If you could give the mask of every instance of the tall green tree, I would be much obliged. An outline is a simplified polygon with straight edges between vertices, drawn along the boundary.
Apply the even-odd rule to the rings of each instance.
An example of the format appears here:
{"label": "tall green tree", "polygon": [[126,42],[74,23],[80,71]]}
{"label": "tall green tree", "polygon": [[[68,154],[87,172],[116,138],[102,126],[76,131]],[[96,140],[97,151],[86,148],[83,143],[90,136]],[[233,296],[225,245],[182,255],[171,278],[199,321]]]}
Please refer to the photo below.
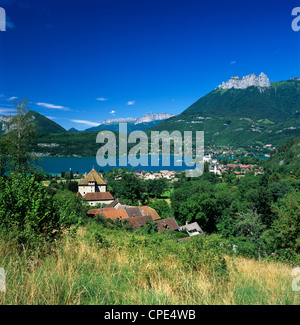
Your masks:
{"label": "tall green tree", "polygon": [[1,153],[4,151],[6,160],[5,165],[3,164],[0,166],[11,171],[13,170],[19,172],[24,168],[28,169],[32,167],[31,162],[37,158],[29,152],[29,147],[33,140],[36,133],[35,124],[30,112],[28,104],[28,100],[21,100],[23,101],[13,103],[16,110],[16,114],[11,116],[3,116],[2,121],[5,133],[1,141],[1,145],[4,146]]}
{"label": "tall green tree", "polygon": [[277,219],[273,223],[271,229],[275,243],[274,247],[276,250],[283,249],[288,249],[296,254],[300,254],[300,195],[299,191],[294,191],[289,193],[281,199],[279,200],[277,204],[273,206],[274,212],[278,215]]}
{"label": "tall green tree", "polygon": [[119,198],[121,199],[128,204],[134,205],[138,205],[139,201],[144,202],[145,198],[143,193],[144,191],[142,187],[141,182],[133,173],[129,173],[125,171],[121,173],[121,180],[110,180],[110,189],[115,198]]}
{"label": "tall green tree", "polygon": [[236,228],[238,235],[245,237],[248,239],[250,243],[254,244],[257,249],[258,259],[260,260],[261,258],[262,238],[263,231],[264,231],[266,227],[261,220],[261,217],[256,211],[250,210],[248,212],[244,213],[239,213],[237,217]]}

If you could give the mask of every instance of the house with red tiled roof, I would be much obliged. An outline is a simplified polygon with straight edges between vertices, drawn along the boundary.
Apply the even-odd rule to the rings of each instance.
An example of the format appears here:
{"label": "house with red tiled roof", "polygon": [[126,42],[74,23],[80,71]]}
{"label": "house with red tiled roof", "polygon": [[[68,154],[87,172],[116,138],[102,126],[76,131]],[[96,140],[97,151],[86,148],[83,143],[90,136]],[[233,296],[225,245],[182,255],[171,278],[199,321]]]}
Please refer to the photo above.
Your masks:
{"label": "house with red tiled roof", "polygon": [[94,209],[90,209],[87,213],[89,217],[94,217],[97,215],[101,215],[105,218],[113,220],[119,219],[118,220],[128,219],[128,216],[124,209],[116,210],[115,208],[111,207],[103,207],[105,208]]}
{"label": "house with red tiled roof", "polygon": [[[132,229],[137,229],[143,226],[145,226],[147,221],[156,222],[161,219],[156,210],[148,206],[144,206],[140,207],[136,206],[131,206],[127,205],[119,199],[115,199],[108,205],[106,207],[88,210],[87,215],[90,217],[94,217],[97,215],[101,215],[105,218],[115,220],[122,220],[126,219],[128,222],[128,226],[134,228]],[[174,218],[169,218],[161,224],[162,229],[172,229],[179,228]],[[88,193],[84,196],[89,198],[97,193]],[[105,193],[98,192],[98,193],[105,194]]]}
{"label": "house with red tiled roof", "polygon": [[156,211],[156,210],[148,206],[143,206],[138,208],[143,212],[144,212],[145,215],[149,215],[151,216],[153,220],[157,220],[161,218],[160,217]]}
{"label": "house with red tiled roof", "polygon": [[153,219],[148,215],[144,216],[132,217],[126,220],[128,220],[128,225],[134,229],[138,229],[146,225],[147,221],[153,222]]}
{"label": "house with red tiled roof", "polygon": [[175,218],[171,217],[173,218],[169,218],[156,220],[157,226],[157,231],[159,232],[163,232],[165,230],[171,230],[178,231],[179,229],[179,227],[175,219]]}

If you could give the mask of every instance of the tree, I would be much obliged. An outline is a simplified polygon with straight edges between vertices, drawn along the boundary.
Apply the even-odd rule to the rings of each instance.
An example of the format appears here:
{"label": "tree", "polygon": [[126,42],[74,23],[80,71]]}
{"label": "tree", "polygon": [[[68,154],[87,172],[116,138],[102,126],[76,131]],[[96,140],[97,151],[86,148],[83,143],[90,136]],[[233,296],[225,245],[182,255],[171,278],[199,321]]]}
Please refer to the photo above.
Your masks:
{"label": "tree", "polygon": [[44,245],[45,242],[50,242],[61,235],[65,230],[69,230],[72,225],[77,223],[78,219],[75,211],[70,204],[69,200],[64,199],[60,203],[53,200],[52,195],[42,183],[37,181],[34,175],[29,175],[25,170],[18,173],[12,172],[8,178],[0,177],[0,229],[3,235],[8,236],[10,240],[15,240],[18,244],[22,244],[29,247],[34,247],[38,245]]}
{"label": "tree", "polygon": [[203,172],[205,173],[209,172],[209,168],[208,163],[206,160],[204,163],[204,168]]}
{"label": "tree", "polygon": [[1,136],[0,139],[0,176],[4,176],[8,169],[9,158],[8,155],[8,149],[7,138],[3,136]]}
{"label": "tree", "polygon": [[5,130],[5,133],[3,141],[6,148],[6,156],[9,164],[10,170],[20,171],[22,168],[32,169],[33,165],[32,167],[31,162],[37,158],[29,152],[29,147],[36,133],[35,129],[35,125],[29,110],[28,100],[21,100],[23,101],[13,103],[16,109],[17,114],[13,116],[3,116],[2,119],[3,126]]}
{"label": "tree", "polygon": [[240,235],[248,238],[249,242],[254,244],[257,249],[258,258],[260,261],[261,257],[261,252],[262,242],[261,237],[264,230],[266,228],[264,224],[262,223],[260,215],[255,211],[249,210],[248,212],[244,213],[239,213],[237,216],[236,228],[238,235]]}
{"label": "tree", "polygon": [[122,179],[120,180],[113,180],[111,179],[109,184],[111,188],[113,196],[119,198],[125,201],[127,201],[126,203],[130,204],[135,205],[139,203],[139,200],[144,200],[143,190],[141,185],[141,181],[132,173],[124,172],[123,171],[121,175]]}
{"label": "tree", "polygon": [[216,204],[214,194],[214,189],[212,184],[206,181],[198,180],[200,181],[192,181],[184,183],[181,187],[177,188],[173,193],[171,197],[171,205],[174,212],[175,218],[183,225],[186,221],[191,222],[197,221],[204,231],[211,232],[216,230],[216,220],[220,212],[218,207]]}
{"label": "tree", "polygon": [[156,211],[161,218],[167,218],[171,216],[172,214],[171,208],[170,207],[166,200],[161,199],[159,200],[155,200],[151,203],[148,205],[151,207],[156,210]]}
{"label": "tree", "polygon": [[161,197],[161,196],[165,191],[168,187],[167,180],[164,178],[160,178],[162,179],[147,180],[146,183],[146,189],[148,194],[154,197]]}
{"label": "tree", "polygon": [[273,233],[275,249],[277,250],[282,249],[288,249],[297,254],[300,254],[300,196],[298,191],[294,191],[289,193],[281,199],[279,199],[277,204],[273,206],[273,211],[277,214],[278,218],[274,221],[271,228],[271,232]]}

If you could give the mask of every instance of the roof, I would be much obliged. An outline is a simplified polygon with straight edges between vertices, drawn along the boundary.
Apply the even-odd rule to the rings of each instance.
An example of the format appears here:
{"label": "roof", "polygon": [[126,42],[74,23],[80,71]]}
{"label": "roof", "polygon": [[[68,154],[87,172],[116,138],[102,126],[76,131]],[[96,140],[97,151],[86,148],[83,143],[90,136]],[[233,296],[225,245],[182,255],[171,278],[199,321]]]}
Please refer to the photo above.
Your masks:
{"label": "roof", "polygon": [[90,193],[87,193],[82,197],[88,201],[101,201],[110,200],[114,200],[114,198],[111,194],[110,192],[94,192]]}
{"label": "roof", "polygon": [[114,208],[117,209],[124,209],[128,207],[133,207],[135,206],[131,206],[124,204],[118,204],[120,205],[115,205]]}
{"label": "roof", "polygon": [[116,209],[112,208],[104,207],[106,208],[102,208],[92,209],[88,210],[87,213],[88,215],[92,215],[103,214],[103,212],[106,212],[111,210],[115,210]]}
{"label": "roof", "polygon": [[126,212],[128,216],[128,218],[143,216],[141,210],[140,211],[139,207],[125,207],[125,209],[124,209]]}
{"label": "roof", "polygon": [[194,223],[187,224],[183,226],[179,227],[179,231],[185,230],[189,232],[196,231],[200,233],[203,233],[203,231],[200,226],[199,226],[197,222],[192,222]]}
{"label": "roof", "polygon": [[153,222],[153,218],[152,220],[151,216],[147,215],[148,216],[143,216],[133,217],[128,219],[129,224],[133,226],[132,227],[133,229],[137,229],[143,226],[145,226],[147,221],[149,221]]}
{"label": "roof", "polygon": [[146,206],[142,206],[141,208],[140,206],[140,210],[144,211],[145,215],[149,215],[151,216],[153,220],[157,220],[161,218],[160,217],[156,211],[156,210],[150,207]]}
{"label": "roof", "polygon": [[125,203],[118,198],[116,199],[105,207],[115,207],[118,203],[122,205],[125,205]]}
{"label": "roof", "polygon": [[128,219],[128,217],[125,211],[126,210],[117,210],[113,208],[109,207],[110,208],[105,207],[105,208],[96,209],[92,209],[87,212],[88,215],[90,216],[101,215],[106,218],[112,219],[112,220],[120,218],[123,219]]}
{"label": "roof", "polygon": [[163,232],[165,229],[172,230],[178,230],[179,228],[179,227],[175,219],[173,218],[168,218],[164,219],[156,220],[157,226],[158,226],[157,229],[159,232]]}
{"label": "roof", "polygon": [[106,183],[100,175],[95,169],[92,169],[84,178],[79,181],[78,185],[80,186],[84,185],[88,185],[89,182],[96,182],[98,186],[99,185],[106,185]]}

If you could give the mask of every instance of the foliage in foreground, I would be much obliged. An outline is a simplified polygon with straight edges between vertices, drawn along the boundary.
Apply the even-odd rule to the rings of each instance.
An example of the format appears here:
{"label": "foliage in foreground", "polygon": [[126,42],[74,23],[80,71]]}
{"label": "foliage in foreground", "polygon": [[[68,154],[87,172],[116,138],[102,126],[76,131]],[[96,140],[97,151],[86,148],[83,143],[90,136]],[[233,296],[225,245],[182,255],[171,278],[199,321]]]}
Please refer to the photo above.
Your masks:
{"label": "foliage in foreground", "polygon": [[[149,235],[143,233],[131,232],[104,226],[91,221],[80,228],[74,237],[66,236],[60,239],[50,254],[44,255],[37,252],[30,254],[25,250],[18,253],[9,242],[0,239],[0,260],[7,273],[6,292],[0,292],[0,304],[85,304],[103,304],[114,305],[127,304],[167,305],[178,304],[205,305],[222,304],[299,304],[299,293],[291,291],[291,268],[285,265],[233,256],[225,255],[226,247],[219,245],[220,237],[213,236],[192,244],[177,242],[172,233]],[[194,259],[188,254],[197,254]],[[218,254],[219,249],[223,256]],[[212,264],[206,264],[209,260]]]}
{"label": "foliage in foreground", "polygon": [[80,202],[76,202],[75,196],[70,191],[66,194],[61,193],[58,197],[49,192],[42,183],[36,180],[35,175],[30,175],[24,171],[20,173],[11,173],[10,177],[0,177],[0,224],[2,235],[9,238],[17,243],[30,247],[33,247],[44,244],[60,237],[66,231],[75,230],[80,221],[80,214],[83,214],[84,208]]}

